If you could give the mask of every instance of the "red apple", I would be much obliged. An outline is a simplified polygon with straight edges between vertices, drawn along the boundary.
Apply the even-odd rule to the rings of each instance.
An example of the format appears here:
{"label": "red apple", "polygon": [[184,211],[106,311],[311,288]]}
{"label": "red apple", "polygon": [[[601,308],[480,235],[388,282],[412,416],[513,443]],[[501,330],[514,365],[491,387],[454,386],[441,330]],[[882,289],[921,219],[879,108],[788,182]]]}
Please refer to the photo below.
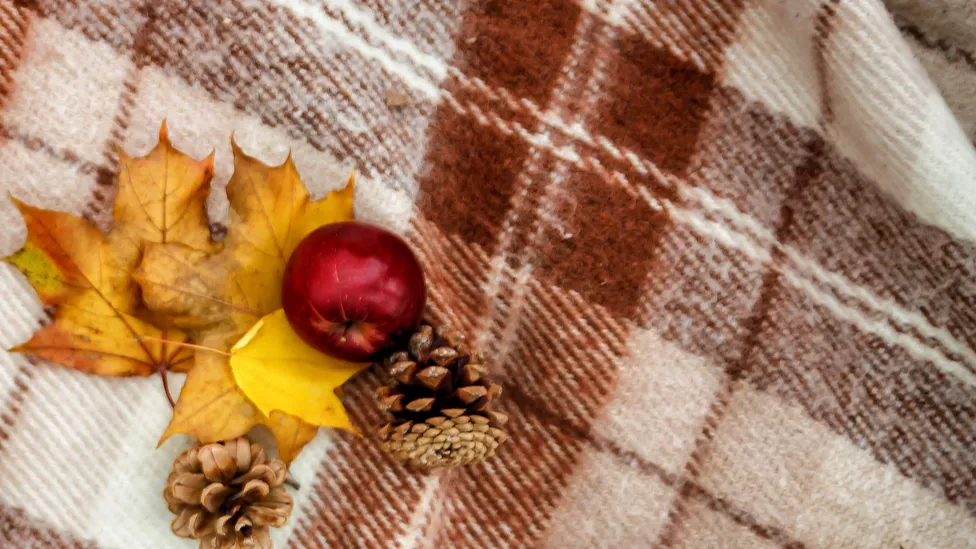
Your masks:
{"label": "red apple", "polygon": [[282,294],[283,309],[293,329],[313,347],[329,355],[351,361],[367,361],[375,359],[379,353],[406,338],[419,326],[426,306],[426,284],[423,270],[410,248],[398,235],[379,227],[361,222],[342,222],[322,226],[309,234],[298,244],[287,263],[283,277]]}

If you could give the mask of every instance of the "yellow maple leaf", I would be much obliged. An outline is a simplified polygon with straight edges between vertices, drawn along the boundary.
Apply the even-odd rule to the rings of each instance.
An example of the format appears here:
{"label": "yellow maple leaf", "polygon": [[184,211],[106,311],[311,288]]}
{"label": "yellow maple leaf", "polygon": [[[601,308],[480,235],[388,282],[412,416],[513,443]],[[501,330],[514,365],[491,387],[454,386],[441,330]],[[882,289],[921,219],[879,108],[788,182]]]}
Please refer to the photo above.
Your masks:
{"label": "yellow maple leaf", "polygon": [[211,239],[207,219],[206,203],[213,174],[213,152],[200,162],[175,149],[169,140],[166,122],[162,123],[157,146],[144,157],[132,158],[119,148],[120,171],[113,213],[113,233],[123,235],[138,246],[140,254],[147,244],[175,242],[197,250],[212,251],[215,245]]}
{"label": "yellow maple leaf", "polygon": [[[314,351],[322,374],[315,382],[324,384],[314,389],[281,383],[276,375],[302,377],[290,369],[308,367],[291,361],[262,361],[250,349],[242,355],[251,367],[249,381],[262,379],[280,390],[277,400],[269,399],[267,393],[252,393],[253,385],[238,386],[231,365],[231,347],[254,329],[263,332],[259,340],[286,347],[297,337],[287,323],[274,325],[274,333],[260,330],[266,316],[280,309],[280,290],[283,272],[290,253],[302,238],[320,225],[353,219],[354,182],[351,176],[345,188],[317,201],[312,201],[290,156],[280,166],[269,166],[247,155],[233,141],[234,173],[226,189],[231,208],[228,235],[220,252],[211,253],[180,243],[161,243],[147,246],[135,275],[147,306],[188,331],[205,350],[198,350],[196,363],[187,378],[174,411],[174,415],[159,443],[178,433],[190,435],[205,443],[239,436],[257,425],[267,425],[277,440],[281,457],[289,462],[314,436],[318,425],[354,430],[333,390],[366,364],[351,365]],[[301,400],[305,406],[292,406]],[[333,394],[323,400],[323,393]]]}
{"label": "yellow maple leaf", "polygon": [[227,353],[219,350],[227,345],[231,332],[212,335],[205,339],[193,369],[188,377],[174,412],[174,416],[160,442],[177,433],[191,434],[204,442],[223,440],[244,434],[257,424],[266,425],[276,438],[282,459],[289,463],[315,435],[319,426],[344,429],[357,434],[335,390],[369,364],[340,361],[327,356],[307,345],[291,328],[281,309],[259,320]]}
{"label": "yellow maple leaf", "polygon": [[265,315],[281,307],[280,289],[283,272],[288,259],[299,242],[312,231],[325,224],[353,219],[354,174],[351,174],[345,188],[331,193],[324,199],[312,202],[290,156],[279,166],[270,167],[244,153],[234,142],[235,172],[227,186],[231,220],[226,243],[238,266],[238,275],[234,280],[237,292],[250,297],[247,306]]}
{"label": "yellow maple leaf", "polygon": [[14,200],[27,225],[28,235],[23,248],[4,260],[24,274],[43,302],[53,308],[54,319],[33,335],[29,341],[11,350],[15,352],[34,355],[86,373],[113,376],[143,376],[188,364],[190,355],[185,349],[160,342],[143,340],[146,336],[180,342],[186,337],[174,330],[167,333],[133,315],[138,304],[137,290],[116,260],[112,245],[99,230],[84,219],[68,214],[35,208]]}
{"label": "yellow maple leaf", "polygon": [[334,391],[354,375],[364,369],[368,364],[331,359],[310,346],[291,329],[283,310],[279,309],[263,318],[232,347],[229,362],[236,383],[259,409],[267,415],[277,410],[299,417],[311,424],[345,429],[355,432],[339,398]]}

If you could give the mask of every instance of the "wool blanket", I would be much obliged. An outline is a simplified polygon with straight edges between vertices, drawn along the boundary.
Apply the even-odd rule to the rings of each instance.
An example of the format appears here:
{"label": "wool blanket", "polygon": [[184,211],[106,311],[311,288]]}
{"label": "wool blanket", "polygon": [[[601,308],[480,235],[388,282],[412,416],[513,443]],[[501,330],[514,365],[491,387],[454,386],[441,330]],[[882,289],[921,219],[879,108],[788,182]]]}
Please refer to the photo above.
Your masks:
{"label": "wool blanket", "polygon": [[[976,100],[976,6],[961,0],[0,0],[0,189],[36,206],[77,213],[107,228],[118,172],[116,145],[135,157],[151,149],[164,118],[175,146],[199,159],[217,150],[211,216],[217,224],[228,212],[222,189],[232,173],[231,134],[246,152],[274,164],[291,155],[315,196],[343,185],[351,167],[359,168],[355,215],[405,236],[428,270],[431,314],[462,329],[484,349],[504,386],[500,410],[510,415],[509,440],[491,460],[473,467],[429,473],[407,469],[385,455],[374,438],[322,431],[293,465],[296,509],[287,527],[273,531],[278,548],[822,548],[867,549],[976,548]],[[0,352],[0,548],[177,549],[197,546],[172,536],[161,492],[172,460],[192,441],[178,436],[155,448],[171,412],[156,379],[101,379]],[[5,264],[0,271],[0,342],[5,350],[27,339],[45,314],[26,280]],[[382,420],[372,393],[379,379],[368,373],[346,386],[346,406],[364,431]],[[26,230],[7,195],[0,199],[0,256],[19,249]]]}

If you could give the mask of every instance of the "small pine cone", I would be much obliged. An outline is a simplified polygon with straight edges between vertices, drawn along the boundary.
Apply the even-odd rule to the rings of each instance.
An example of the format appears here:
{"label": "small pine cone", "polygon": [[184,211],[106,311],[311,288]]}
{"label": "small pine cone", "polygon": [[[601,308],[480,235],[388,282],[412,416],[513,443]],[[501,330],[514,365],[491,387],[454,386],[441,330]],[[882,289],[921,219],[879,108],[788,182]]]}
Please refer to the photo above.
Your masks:
{"label": "small pine cone", "polygon": [[269,527],[282,527],[287,521],[293,507],[293,500],[283,487],[288,468],[281,459],[268,460],[261,444],[250,444],[244,437],[228,441],[203,445],[196,444],[182,454],[175,460],[163,494],[170,511],[176,515],[171,525],[172,532],[180,537],[200,540],[200,549],[272,549]]}
{"label": "small pine cone", "polygon": [[395,351],[383,360],[383,367],[393,380],[391,384],[378,389],[377,394],[383,408],[392,415],[392,421],[382,427],[379,431],[383,449],[399,460],[427,468],[452,467],[477,463],[492,456],[498,446],[508,438],[501,428],[508,416],[491,410],[490,405],[501,395],[501,386],[490,379],[481,353],[467,345],[462,334],[445,325],[435,329],[429,325],[424,325],[410,337],[406,350]]}

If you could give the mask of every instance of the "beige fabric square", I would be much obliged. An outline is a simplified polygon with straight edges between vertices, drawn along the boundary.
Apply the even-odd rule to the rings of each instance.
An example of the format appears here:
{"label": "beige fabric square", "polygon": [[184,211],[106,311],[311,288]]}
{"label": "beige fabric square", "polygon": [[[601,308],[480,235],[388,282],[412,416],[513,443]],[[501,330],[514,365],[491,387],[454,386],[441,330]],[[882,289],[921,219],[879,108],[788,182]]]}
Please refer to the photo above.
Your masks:
{"label": "beige fabric square", "polygon": [[23,368],[34,368],[28,363],[26,358],[6,350],[29,339],[44,315],[41,302],[30,288],[25,278],[12,267],[5,264],[0,264],[0,288],[5,288],[0,294],[0,316],[4,321],[0,326],[0,393],[0,409],[7,412],[0,412],[0,438],[8,429],[4,414],[9,414],[9,410],[14,404],[14,400],[20,397],[14,395],[21,392],[27,381]]}
{"label": "beige fabric square", "polygon": [[[91,197],[95,182],[95,176],[76,163],[63,162],[34,147],[29,147],[19,141],[9,140],[0,147],[0,192],[9,193],[32,206],[68,212],[80,216]],[[0,202],[0,224],[5,228],[0,233],[0,255],[5,256],[16,251],[23,243],[26,236],[26,229],[21,216],[11,201],[5,199]]]}
{"label": "beige fabric square", "polygon": [[337,160],[326,153],[315,150],[309,143],[291,138],[281,131],[263,124],[258,118],[237,109],[232,104],[216,101],[202,89],[188,85],[185,81],[157,68],[148,68],[143,71],[131,115],[130,123],[123,140],[125,150],[131,154],[143,154],[155,145],[160,124],[166,121],[170,137],[178,148],[199,159],[215,150],[214,169],[214,185],[220,187],[225,186],[233,172],[233,159],[231,145],[231,133],[244,152],[270,164],[279,164],[284,161],[290,149],[299,172],[314,195],[343,187],[356,160],[352,159]]}
{"label": "beige fabric square", "polygon": [[634,334],[631,348],[632,354],[620,367],[620,382],[616,388],[614,397],[595,424],[595,430],[625,447],[635,449],[646,459],[674,474],[680,474],[694,447],[696,438],[701,430],[709,407],[721,384],[723,373],[721,369],[702,358],[688,353],[648,329]]}
{"label": "beige fabric square", "polygon": [[[15,87],[7,107],[2,114],[3,124],[34,136],[40,136],[50,145],[63,149],[69,149],[90,162],[101,162],[113,127],[125,79],[133,66],[130,60],[105,43],[91,41],[79,32],[66,29],[51,19],[35,19],[28,38],[27,56],[14,75]],[[61,185],[51,185],[52,189]]]}
{"label": "beige fabric square", "polygon": [[821,90],[816,67],[815,36],[816,19],[822,0],[797,0],[789,2],[778,0],[763,0],[754,3],[743,13],[735,40],[726,48],[722,83],[738,88],[749,100],[761,102],[771,110],[785,114],[800,126],[816,127],[820,118]]}
{"label": "beige fabric square", "polygon": [[0,354],[0,406],[6,407],[8,399],[15,384],[15,378],[19,368],[21,359],[10,353],[5,351]]}
{"label": "beige fabric square", "polygon": [[[125,468],[120,463],[132,458],[134,448],[142,459],[146,459],[171,415],[157,377],[133,379],[124,384],[112,379],[86,375],[55,366],[38,366],[35,371],[10,437],[4,444],[4,456],[0,463],[0,490],[7,504],[21,507],[30,515],[83,537],[100,511],[98,507],[103,491],[111,495],[117,488],[115,482],[126,478]],[[165,513],[156,514],[157,525],[146,529],[166,533]],[[162,464],[166,456],[156,455]],[[155,478],[156,482],[165,481],[163,476]],[[76,477],[83,470],[83,480]],[[141,439],[136,445],[132,437]]]}
{"label": "beige fabric square", "polygon": [[780,547],[779,543],[759,537],[746,526],[739,524],[727,515],[714,511],[700,501],[689,501],[687,505],[684,517],[677,529],[674,540],[669,549],[776,549]]}
{"label": "beige fabric square", "polygon": [[667,517],[675,492],[673,488],[654,475],[640,470],[627,461],[597,449],[590,449],[585,454],[564,495],[564,504],[554,512],[547,547],[555,549],[574,547],[602,548],[609,549],[645,547],[657,537]]}
{"label": "beige fabric square", "polygon": [[713,450],[703,459],[700,482],[705,489],[750,513],[761,523],[777,527],[794,539],[813,547],[842,547],[852,549],[875,549],[882,547],[973,547],[976,519],[963,508],[952,505],[941,496],[900,475],[894,468],[880,463],[849,440],[813,420],[797,407],[787,404],[775,397],[744,386],[733,395],[727,411],[716,430]]}

